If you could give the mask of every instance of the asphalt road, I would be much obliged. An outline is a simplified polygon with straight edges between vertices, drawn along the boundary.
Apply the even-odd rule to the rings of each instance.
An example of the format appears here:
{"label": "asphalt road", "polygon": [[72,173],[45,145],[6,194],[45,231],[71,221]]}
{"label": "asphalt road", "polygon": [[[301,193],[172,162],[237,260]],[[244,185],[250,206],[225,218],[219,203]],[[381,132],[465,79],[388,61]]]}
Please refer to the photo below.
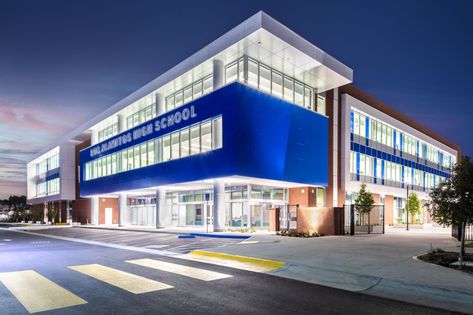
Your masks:
{"label": "asphalt road", "polygon": [[[51,314],[184,314],[188,313],[199,314],[315,314],[446,314],[443,311],[386,299],[315,285],[294,280],[169,257],[142,253],[121,249],[99,246],[29,235],[0,229],[0,297],[2,314],[21,314],[28,313],[23,304],[35,308],[38,304],[55,305],[63,298],[47,298],[57,291],[62,295],[67,290],[76,300],[81,300],[83,304],[45,311]],[[180,273],[153,269],[130,263],[125,261],[144,258],[201,269],[200,274],[210,271],[222,274],[227,278],[209,281],[192,278],[192,273],[187,271]],[[142,282],[172,286],[161,290],[155,288],[146,293],[132,293],[127,290],[142,289]],[[88,275],[76,270],[85,264],[93,271]],[[131,281],[120,281],[135,276],[144,277]],[[117,276],[113,272],[125,272],[126,275]],[[30,270],[29,274],[13,272]],[[70,266],[78,266],[74,271]],[[135,280],[141,283],[132,285]],[[37,301],[39,295],[43,298]]]}

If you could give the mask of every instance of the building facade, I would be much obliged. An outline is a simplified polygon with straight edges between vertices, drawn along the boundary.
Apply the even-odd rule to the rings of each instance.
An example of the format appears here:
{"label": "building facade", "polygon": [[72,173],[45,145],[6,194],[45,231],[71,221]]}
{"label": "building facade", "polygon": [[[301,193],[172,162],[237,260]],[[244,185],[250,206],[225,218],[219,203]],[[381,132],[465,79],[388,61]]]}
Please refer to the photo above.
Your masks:
{"label": "building facade", "polygon": [[[28,163],[28,199],[38,211],[43,211],[51,201],[66,209],[60,220],[85,224],[126,225],[157,227],[192,227],[215,231],[231,229],[269,229],[276,209],[286,209],[296,204],[305,220],[304,228],[334,235],[334,209],[352,201],[362,182],[367,184],[377,203],[385,205],[386,224],[402,223],[401,213],[408,186],[426,200],[429,189],[448,176],[460,152],[459,148],[354,87],[352,70],[264,13],[259,12],[187,59],[65,136]],[[419,222],[428,223],[428,216],[420,216]]]}

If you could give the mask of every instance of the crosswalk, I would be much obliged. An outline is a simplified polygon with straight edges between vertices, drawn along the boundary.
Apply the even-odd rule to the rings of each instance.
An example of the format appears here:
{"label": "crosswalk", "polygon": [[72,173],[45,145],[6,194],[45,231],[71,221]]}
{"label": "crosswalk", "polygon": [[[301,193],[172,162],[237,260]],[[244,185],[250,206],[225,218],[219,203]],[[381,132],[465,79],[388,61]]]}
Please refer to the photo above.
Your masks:
{"label": "crosswalk", "polygon": [[[87,304],[86,300],[57,284],[38,272],[33,270],[21,270],[23,271],[4,272],[0,272],[0,281],[23,306],[30,313],[41,312]],[[70,265],[66,268],[74,272],[72,275],[78,273],[95,280],[102,282],[133,294],[140,294],[164,290],[175,288],[171,285],[111,267],[100,264]],[[202,281],[213,281],[233,277],[231,275],[213,271],[154,259],[145,258],[125,261],[127,263],[143,267],[154,270],[162,271]]]}

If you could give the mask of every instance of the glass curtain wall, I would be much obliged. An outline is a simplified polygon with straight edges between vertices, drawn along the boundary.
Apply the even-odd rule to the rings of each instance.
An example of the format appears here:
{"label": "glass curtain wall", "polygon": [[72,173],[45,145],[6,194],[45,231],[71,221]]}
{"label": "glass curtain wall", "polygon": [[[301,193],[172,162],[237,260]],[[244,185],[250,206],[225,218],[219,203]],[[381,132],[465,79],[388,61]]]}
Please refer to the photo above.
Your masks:
{"label": "glass curtain wall", "polygon": [[225,225],[230,229],[269,229],[270,208],[284,208],[287,204],[287,190],[283,188],[278,188],[255,185],[236,185],[225,187]]}
{"label": "glass curtain wall", "polygon": [[[225,80],[226,84],[236,81],[246,82],[247,84],[297,105],[311,110],[315,110],[314,105],[314,92],[313,88],[292,77],[287,75],[249,57],[241,57],[241,58],[226,65],[225,70]],[[326,99],[321,95],[320,106],[317,110],[320,113],[325,114],[325,102],[321,101]],[[247,66],[247,71],[245,71],[245,63]]]}

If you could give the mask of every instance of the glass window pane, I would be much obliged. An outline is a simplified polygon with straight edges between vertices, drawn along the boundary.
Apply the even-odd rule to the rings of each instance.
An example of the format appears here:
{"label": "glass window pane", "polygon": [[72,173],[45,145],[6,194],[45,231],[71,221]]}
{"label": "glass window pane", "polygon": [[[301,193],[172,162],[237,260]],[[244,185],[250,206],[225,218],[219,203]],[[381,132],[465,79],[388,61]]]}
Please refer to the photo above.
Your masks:
{"label": "glass window pane", "polygon": [[182,91],[178,91],[175,95],[175,107],[179,106],[183,104],[183,91],[181,90]]}
{"label": "glass window pane", "polygon": [[254,86],[258,87],[258,63],[251,59],[248,59],[248,84]]}
{"label": "glass window pane", "polygon": [[141,155],[140,161],[141,159],[141,167],[144,167],[148,165],[147,160],[147,144],[145,143],[141,145],[140,146]]}
{"label": "glass window pane", "polygon": [[180,156],[180,151],[179,136],[179,132],[175,132],[171,134],[171,159],[178,159]]}
{"label": "glass window pane", "polygon": [[191,101],[192,99],[192,86],[190,86],[184,89],[184,103],[187,103]]}
{"label": "glass window pane", "polygon": [[140,168],[140,148],[139,146],[135,146],[133,149],[134,157],[134,169]]}
{"label": "glass window pane", "polygon": [[294,91],[295,97],[294,101],[296,105],[303,106],[304,106],[304,88],[302,84],[298,82],[295,82],[295,89]]}
{"label": "glass window pane", "polygon": [[203,94],[206,94],[212,91],[213,89],[213,76],[211,75],[207,77],[206,77],[203,82]]}
{"label": "glass window pane", "polygon": [[267,67],[263,65],[260,64],[259,71],[259,85],[260,89],[264,91],[269,92],[271,91],[271,70]]}
{"label": "glass window pane", "polygon": [[153,141],[149,141],[147,144],[148,154],[147,153],[148,157],[147,155],[148,161],[148,165],[156,164],[155,163],[155,142]]}
{"label": "glass window pane", "polygon": [[290,78],[285,76],[284,79],[284,99],[285,99],[291,102],[294,102],[294,83],[293,79]]}
{"label": "glass window pane", "polygon": [[127,170],[132,170],[134,167],[133,152],[133,148],[129,148],[131,149],[128,149],[128,165]]}
{"label": "glass window pane", "polygon": [[194,99],[201,96],[202,94],[202,81],[200,80],[196,83],[194,83],[193,88],[193,97]]}
{"label": "glass window pane", "polygon": [[226,70],[225,76],[227,85],[229,83],[237,80],[238,73],[237,72],[237,63],[235,62],[231,63],[233,64],[227,65]]}
{"label": "glass window pane", "polygon": [[181,153],[181,157],[185,157],[189,155],[190,151],[189,131],[189,128],[186,128],[180,131],[180,139],[181,149],[180,147]]}
{"label": "glass window pane", "polygon": [[122,154],[121,167],[121,171],[127,171],[128,169],[128,152],[129,151],[125,150],[120,154]]}
{"label": "glass window pane", "polygon": [[326,115],[326,101],[325,97],[318,95],[317,98],[317,112],[321,114]]}
{"label": "glass window pane", "polygon": [[202,152],[210,151],[212,148],[212,142],[211,127],[211,123],[210,121],[201,124],[201,138]]}
{"label": "glass window pane", "polygon": [[163,161],[167,161],[171,159],[171,140],[169,135],[164,137],[163,136],[162,142],[163,140]]}
{"label": "glass window pane", "polygon": [[174,109],[175,103],[175,99],[174,95],[170,95],[172,96],[167,97],[166,102],[166,111],[170,111],[170,110]]}
{"label": "glass window pane", "polygon": [[271,89],[272,93],[278,97],[282,97],[282,77],[281,73],[278,72],[273,70],[272,73],[272,87]]}
{"label": "glass window pane", "polygon": [[191,145],[191,155],[200,153],[200,129],[199,125],[198,125],[191,127],[190,131]]}

